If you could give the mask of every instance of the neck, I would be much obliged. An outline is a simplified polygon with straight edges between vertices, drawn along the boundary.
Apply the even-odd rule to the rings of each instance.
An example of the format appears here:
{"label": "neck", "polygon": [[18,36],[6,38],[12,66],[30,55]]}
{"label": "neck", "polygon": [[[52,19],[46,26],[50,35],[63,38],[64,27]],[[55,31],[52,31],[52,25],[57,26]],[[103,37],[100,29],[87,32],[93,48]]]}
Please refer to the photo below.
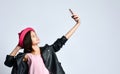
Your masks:
{"label": "neck", "polygon": [[40,54],[40,49],[38,45],[32,45],[33,51],[32,53],[35,54]]}

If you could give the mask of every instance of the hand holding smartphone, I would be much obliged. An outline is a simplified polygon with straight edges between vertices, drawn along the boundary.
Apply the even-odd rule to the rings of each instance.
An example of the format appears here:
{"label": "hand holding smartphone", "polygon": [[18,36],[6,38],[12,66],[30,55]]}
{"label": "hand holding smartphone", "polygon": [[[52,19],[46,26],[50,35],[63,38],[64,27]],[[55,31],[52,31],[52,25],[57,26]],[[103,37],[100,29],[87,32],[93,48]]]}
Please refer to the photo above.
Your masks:
{"label": "hand holding smartphone", "polygon": [[80,22],[79,16],[73,13],[73,12],[70,8],[69,10],[72,15],[71,17],[78,23]]}

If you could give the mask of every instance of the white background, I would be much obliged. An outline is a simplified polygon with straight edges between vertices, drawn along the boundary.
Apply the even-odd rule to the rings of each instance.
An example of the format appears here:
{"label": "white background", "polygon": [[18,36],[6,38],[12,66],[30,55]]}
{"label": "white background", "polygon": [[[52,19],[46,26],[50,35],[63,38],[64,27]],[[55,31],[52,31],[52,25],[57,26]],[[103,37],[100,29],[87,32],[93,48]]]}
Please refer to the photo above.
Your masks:
{"label": "white background", "polygon": [[72,18],[71,20],[71,15],[69,11],[67,10],[70,8],[80,16],[81,20],[81,24],[80,26],[75,33],[68,41],[64,47],[57,53],[58,57],[61,62],[66,74],[120,74],[120,1],[118,0],[58,0],[60,1],[54,0],[0,0],[0,53],[0,74],[10,74],[11,70],[11,68],[4,66],[4,62],[6,55],[10,53],[18,43],[18,32],[19,32],[23,29],[29,26],[34,28],[36,31],[40,39],[40,46],[44,46],[47,42],[47,44],[51,44],[58,38],[67,33],[67,31],[75,25],[75,23]]}

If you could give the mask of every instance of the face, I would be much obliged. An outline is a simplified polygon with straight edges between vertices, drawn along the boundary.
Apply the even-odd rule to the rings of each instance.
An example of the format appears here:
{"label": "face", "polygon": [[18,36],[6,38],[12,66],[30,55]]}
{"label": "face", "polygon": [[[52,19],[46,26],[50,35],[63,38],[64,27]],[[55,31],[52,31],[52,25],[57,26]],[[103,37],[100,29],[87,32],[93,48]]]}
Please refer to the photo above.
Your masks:
{"label": "face", "polygon": [[37,45],[40,41],[37,35],[34,31],[29,32],[31,33],[31,35],[32,45]]}

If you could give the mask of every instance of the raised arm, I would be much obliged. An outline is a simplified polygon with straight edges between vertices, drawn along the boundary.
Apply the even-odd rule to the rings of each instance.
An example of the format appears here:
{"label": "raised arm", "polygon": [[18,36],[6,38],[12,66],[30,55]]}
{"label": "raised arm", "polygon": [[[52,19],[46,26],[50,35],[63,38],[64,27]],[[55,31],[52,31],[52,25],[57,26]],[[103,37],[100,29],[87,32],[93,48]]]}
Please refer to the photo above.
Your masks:
{"label": "raised arm", "polygon": [[20,46],[16,46],[10,54],[6,56],[6,58],[4,64],[9,67],[12,67],[14,64],[15,60],[14,56],[15,57],[17,53],[21,48]]}
{"label": "raised arm", "polygon": [[78,15],[74,14],[71,10],[72,9],[69,9],[72,14],[72,18],[74,19],[76,23],[65,35],[65,36],[68,40],[73,34],[80,25],[80,19]]}
{"label": "raised arm", "polygon": [[10,56],[15,56],[17,53],[21,48],[21,47],[17,45],[10,54]]}

